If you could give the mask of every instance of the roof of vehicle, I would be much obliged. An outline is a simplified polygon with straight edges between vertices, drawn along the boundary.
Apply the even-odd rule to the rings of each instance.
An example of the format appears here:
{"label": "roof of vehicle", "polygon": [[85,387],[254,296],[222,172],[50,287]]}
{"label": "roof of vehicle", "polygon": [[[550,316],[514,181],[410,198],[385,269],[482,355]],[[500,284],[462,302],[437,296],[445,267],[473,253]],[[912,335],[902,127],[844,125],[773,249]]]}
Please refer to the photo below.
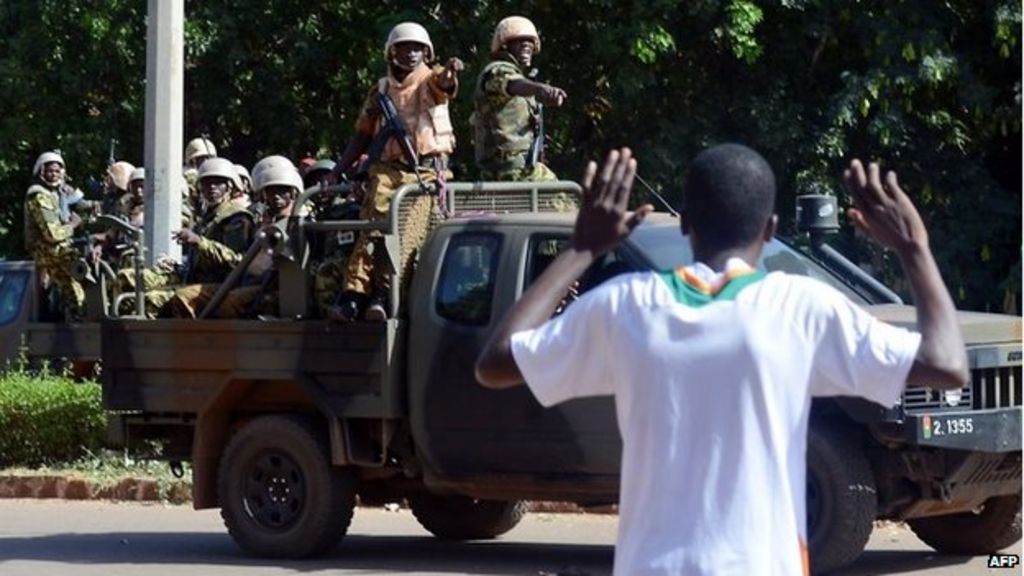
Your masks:
{"label": "roof of vehicle", "polygon": [[[457,215],[443,222],[441,226],[460,226],[477,224],[534,225],[566,225],[570,226],[575,222],[577,212],[536,212],[529,213],[489,214]],[[664,212],[654,212],[646,218],[642,226],[663,226],[667,225],[678,226],[678,218]]]}

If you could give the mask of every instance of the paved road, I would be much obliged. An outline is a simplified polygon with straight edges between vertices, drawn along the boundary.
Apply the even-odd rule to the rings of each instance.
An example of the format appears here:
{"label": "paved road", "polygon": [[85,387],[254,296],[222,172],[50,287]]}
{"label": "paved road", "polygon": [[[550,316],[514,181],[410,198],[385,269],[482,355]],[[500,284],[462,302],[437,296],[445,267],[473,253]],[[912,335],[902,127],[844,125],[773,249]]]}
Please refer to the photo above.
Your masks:
{"label": "paved road", "polygon": [[[454,575],[596,576],[610,573],[616,520],[612,516],[534,514],[502,539],[488,542],[448,543],[431,538],[407,512],[359,509],[345,543],[326,559],[302,562],[265,561],[242,555],[224,531],[217,511],[196,512],[186,507],[154,505],[34,500],[0,500],[0,572],[3,576],[178,575],[254,576],[352,574]],[[982,558],[940,557],[931,552],[908,531],[898,526],[885,526],[875,531],[867,552],[847,575],[889,574],[943,576],[1008,573],[988,570]],[[1011,552],[1021,554],[1020,543]]]}

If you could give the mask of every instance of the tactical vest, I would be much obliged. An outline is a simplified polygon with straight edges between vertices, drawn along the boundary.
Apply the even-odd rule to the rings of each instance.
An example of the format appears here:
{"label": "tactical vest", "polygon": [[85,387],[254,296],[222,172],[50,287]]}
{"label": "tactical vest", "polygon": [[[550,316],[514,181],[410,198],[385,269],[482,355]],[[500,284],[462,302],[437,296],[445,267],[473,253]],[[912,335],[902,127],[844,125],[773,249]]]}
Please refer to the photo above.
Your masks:
{"label": "tactical vest", "polygon": [[[376,89],[377,94],[387,92],[391,98],[419,156],[449,155],[454,151],[455,137],[447,99],[439,102],[431,85],[435,72],[423,65],[424,70],[414,70],[406,80],[410,84],[398,83],[387,77],[381,78]],[[404,160],[400,144],[392,139],[384,148],[380,160],[386,162]]]}

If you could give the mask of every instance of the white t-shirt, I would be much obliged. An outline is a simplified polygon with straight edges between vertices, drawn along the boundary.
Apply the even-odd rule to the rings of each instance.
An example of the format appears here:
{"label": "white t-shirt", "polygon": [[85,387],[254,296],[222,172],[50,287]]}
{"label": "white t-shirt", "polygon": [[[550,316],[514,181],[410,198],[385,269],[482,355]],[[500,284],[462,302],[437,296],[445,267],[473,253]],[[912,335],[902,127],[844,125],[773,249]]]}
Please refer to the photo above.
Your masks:
{"label": "white t-shirt", "polygon": [[754,274],[733,280],[714,296],[699,293],[680,273],[632,273],[614,278],[576,301],[562,314],[539,328],[512,336],[514,359],[536,397],[545,407],[580,396],[614,395],[623,448],[615,574],[635,576],[654,574],[699,575],[795,575],[803,573],[806,548],[805,493],[807,428],[812,396],[857,395],[891,407],[899,398],[920,342],[920,335],[879,322],[832,287],[811,279],[782,273]]}

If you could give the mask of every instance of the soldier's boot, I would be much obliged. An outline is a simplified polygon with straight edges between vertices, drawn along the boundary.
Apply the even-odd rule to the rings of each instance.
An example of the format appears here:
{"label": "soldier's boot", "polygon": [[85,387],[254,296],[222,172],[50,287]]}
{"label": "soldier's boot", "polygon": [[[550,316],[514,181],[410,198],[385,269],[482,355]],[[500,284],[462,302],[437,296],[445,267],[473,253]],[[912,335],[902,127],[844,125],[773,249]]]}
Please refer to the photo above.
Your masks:
{"label": "soldier's boot", "polygon": [[334,305],[328,307],[325,314],[328,320],[346,323],[354,321],[359,318],[360,313],[365,307],[367,299],[367,295],[352,291],[346,291],[341,293]]}
{"label": "soldier's boot", "polygon": [[379,294],[374,294],[369,300],[364,313],[364,318],[366,321],[377,322],[385,322],[388,318],[386,306],[386,299]]}

